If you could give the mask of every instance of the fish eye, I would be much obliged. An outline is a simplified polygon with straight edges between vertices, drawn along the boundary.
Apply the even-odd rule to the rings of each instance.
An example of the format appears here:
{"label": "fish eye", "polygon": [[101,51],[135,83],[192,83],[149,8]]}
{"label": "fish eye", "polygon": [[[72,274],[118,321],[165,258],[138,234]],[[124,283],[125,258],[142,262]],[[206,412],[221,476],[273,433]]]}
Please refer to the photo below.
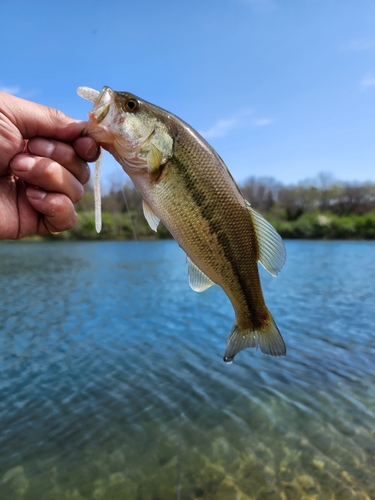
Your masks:
{"label": "fish eye", "polygon": [[131,112],[135,112],[139,109],[140,105],[140,103],[137,99],[133,98],[130,98],[126,100],[123,107],[124,107],[124,111]]}

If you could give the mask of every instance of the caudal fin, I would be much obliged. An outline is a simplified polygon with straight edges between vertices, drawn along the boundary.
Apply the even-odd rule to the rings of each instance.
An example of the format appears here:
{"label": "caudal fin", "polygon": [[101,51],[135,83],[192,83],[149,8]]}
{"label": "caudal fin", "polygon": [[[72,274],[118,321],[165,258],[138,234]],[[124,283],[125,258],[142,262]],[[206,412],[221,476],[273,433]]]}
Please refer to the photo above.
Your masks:
{"label": "caudal fin", "polygon": [[227,363],[231,363],[237,353],[246,348],[258,348],[265,354],[273,356],[284,356],[286,353],[286,347],[282,337],[271,315],[269,320],[265,325],[265,326],[256,330],[241,330],[235,323],[228,339],[223,359]]}

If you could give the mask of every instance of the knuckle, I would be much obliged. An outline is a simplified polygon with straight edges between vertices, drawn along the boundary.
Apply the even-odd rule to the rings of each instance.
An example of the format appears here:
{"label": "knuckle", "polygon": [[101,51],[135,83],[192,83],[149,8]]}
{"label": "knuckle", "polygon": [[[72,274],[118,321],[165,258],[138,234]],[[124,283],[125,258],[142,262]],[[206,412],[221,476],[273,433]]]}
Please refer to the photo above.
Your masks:
{"label": "knuckle", "polygon": [[71,145],[61,142],[60,141],[57,145],[56,150],[58,161],[64,164],[65,168],[69,167],[69,165],[73,164],[76,162],[77,158],[75,151]]}
{"label": "knuckle", "polygon": [[69,219],[67,219],[64,225],[64,230],[68,230],[75,226],[76,222],[77,222],[78,218],[77,214],[74,211],[73,213]]}
{"label": "knuckle", "polygon": [[54,196],[50,196],[49,203],[50,208],[49,210],[50,216],[56,217],[62,213],[67,210],[67,197],[64,195],[52,195]]}
{"label": "knuckle", "polygon": [[67,118],[65,114],[61,111],[57,109],[53,108],[48,108],[49,118],[50,116],[51,123],[55,124],[56,123],[63,123],[66,119]]}
{"label": "knuckle", "polygon": [[58,164],[54,161],[47,159],[42,159],[41,161],[43,170],[43,174],[45,181],[49,182],[55,180],[57,174],[57,170]]}
{"label": "knuckle", "polygon": [[56,195],[50,198],[49,204],[49,208],[47,217],[49,221],[49,226],[52,226],[53,230],[58,231],[62,231],[70,229],[76,224],[78,217],[71,202],[69,198],[64,195]]}
{"label": "knuckle", "polygon": [[77,187],[76,192],[73,199],[72,200],[73,203],[76,203],[81,200],[84,194],[84,190],[83,185],[79,183]]}
{"label": "knuckle", "polygon": [[82,184],[86,184],[90,179],[91,171],[90,172],[90,167],[86,164],[85,163],[85,168],[83,169],[82,176]]}

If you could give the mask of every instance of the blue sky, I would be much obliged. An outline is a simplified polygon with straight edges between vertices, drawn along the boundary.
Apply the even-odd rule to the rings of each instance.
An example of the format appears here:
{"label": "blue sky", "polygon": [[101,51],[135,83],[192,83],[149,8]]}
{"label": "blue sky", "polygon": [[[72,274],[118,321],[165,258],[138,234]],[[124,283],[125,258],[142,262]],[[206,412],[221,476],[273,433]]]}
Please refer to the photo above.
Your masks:
{"label": "blue sky", "polygon": [[[77,118],[85,119],[91,104],[76,96],[76,87],[83,85],[100,90],[105,84],[117,90],[130,91],[178,115],[200,132],[221,155],[236,179],[240,182],[251,176],[273,177],[287,184],[314,177],[321,172],[328,172],[341,181],[375,181],[375,3],[371,0],[154,0],[69,1],[0,1],[1,28],[0,35],[0,88],[22,97],[55,107]],[[115,162],[107,156],[103,165],[104,182],[114,181]]]}

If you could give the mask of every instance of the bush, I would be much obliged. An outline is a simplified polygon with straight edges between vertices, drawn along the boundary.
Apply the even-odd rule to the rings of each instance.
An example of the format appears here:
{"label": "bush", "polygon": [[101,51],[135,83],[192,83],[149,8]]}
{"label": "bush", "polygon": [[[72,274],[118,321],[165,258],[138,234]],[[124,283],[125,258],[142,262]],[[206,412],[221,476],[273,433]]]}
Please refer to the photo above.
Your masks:
{"label": "bush", "polygon": [[280,220],[273,218],[267,218],[283,238],[288,239],[375,239],[375,213],[372,212],[361,215],[352,215],[340,217],[329,213],[304,214],[295,221],[290,221]]}

